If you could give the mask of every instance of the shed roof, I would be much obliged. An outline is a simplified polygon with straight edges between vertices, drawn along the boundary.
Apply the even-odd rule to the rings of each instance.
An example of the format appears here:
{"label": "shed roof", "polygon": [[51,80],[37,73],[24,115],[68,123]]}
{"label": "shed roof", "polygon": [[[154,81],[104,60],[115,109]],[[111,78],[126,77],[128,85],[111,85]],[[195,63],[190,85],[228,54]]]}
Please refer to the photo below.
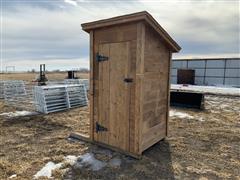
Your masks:
{"label": "shed roof", "polygon": [[143,12],[139,12],[131,14],[120,16],[115,17],[107,19],[85,23],[81,24],[83,30],[89,33],[91,30],[108,26],[112,26],[114,25],[127,23],[131,22],[142,21],[142,20],[148,23],[167,43],[171,48],[173,52],[177,52],[181,50],[181,48],[170,36],[160,25],[147,11],[141,11]]}

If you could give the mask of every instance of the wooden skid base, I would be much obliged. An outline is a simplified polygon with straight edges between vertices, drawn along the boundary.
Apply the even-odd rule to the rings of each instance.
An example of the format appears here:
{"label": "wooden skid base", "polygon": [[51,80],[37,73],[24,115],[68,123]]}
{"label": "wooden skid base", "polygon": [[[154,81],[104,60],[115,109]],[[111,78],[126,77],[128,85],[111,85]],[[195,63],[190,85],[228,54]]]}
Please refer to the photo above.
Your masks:
{"label": "wooden skid base", "polygon": [[136,159],[141,159],[142,156],[137,154],[121,150],[121,149],[111,146],[107,144],[101,143],[90,139],[90,137],[86,135],[79,133],[71,133],[69,137],[75,139],[89,143],[94,144],[101,147],[107,148],[120,153],[125,155],[130,156]]}

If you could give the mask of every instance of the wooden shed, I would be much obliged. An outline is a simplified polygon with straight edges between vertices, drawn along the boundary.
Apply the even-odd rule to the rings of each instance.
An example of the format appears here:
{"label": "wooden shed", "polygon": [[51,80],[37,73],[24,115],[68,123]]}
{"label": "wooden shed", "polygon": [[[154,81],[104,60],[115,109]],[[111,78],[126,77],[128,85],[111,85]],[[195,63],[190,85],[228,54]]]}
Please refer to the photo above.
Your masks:
{"label": "wooden shed", "polygon": [[181,48],[167,33],[147,11],[141,12],[82,24],[82,29],[90,34],[90,139],[98,144],[122,151],[134,156],[141,155],[143,151],[167,136],[168,132],[168,123],[169,99],[171,56],[173,52],[178,52]]}

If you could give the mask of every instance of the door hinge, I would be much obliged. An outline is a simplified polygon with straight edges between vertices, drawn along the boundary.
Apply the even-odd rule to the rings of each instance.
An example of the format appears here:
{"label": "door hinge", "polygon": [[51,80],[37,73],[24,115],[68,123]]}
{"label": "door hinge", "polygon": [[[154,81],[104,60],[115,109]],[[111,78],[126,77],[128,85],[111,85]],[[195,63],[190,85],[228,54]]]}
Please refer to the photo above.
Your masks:
{"label": "door hinge", "polygon": [[101,55],[98,53],[97,52],[96,59],[98,62],[105,61],[107,61],[109,58],[106,56]]}
{"label": "door hinge", "polygon": [[97,134],[99,131],[108,131],[108,129],[106,127],[102,126],[97,122],[96,123],[96,128],[95,126]]}

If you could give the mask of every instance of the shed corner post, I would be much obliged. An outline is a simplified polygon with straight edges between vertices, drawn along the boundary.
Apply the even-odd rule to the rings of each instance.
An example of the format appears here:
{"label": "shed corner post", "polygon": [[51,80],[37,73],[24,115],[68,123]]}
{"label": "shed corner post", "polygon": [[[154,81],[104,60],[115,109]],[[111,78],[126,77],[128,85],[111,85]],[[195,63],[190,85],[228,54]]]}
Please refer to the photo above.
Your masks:
{"label": "shed corner post", "polygon": [[143,100],[144,93],[143,95],[144,77],[144,63],[145,43],[145,26],[144,22],[141,22],[137,23],[137,42],[136,61],[136,87],[135,92],[136,96],[135,105],[135,129],[136,133],[135,140],[135,151],[137,151],[137,154],[141,154],[142,152],[142,134],[143,110]]}
{"label": "shed corner post", "polygon": [[92,29],[90,32],[90,128],[89,132],[90,134],[90,138],[93,142],[94,138],[94,32]]}
{"label": "shed corner post", "polygon": [[167,85],[168,90],[167,93],[168,91],[167,97],[168,95],[167,100],[167,109],[166,124],[166,137],[168,136],[169,132],[169,127],[168,122],[169,124],[169,119],[170,103],[170,97],[171,83],[171,79],[172,63],[172,53],[173,52],[169,51],[169,60],[168,75],[168,87]]}

